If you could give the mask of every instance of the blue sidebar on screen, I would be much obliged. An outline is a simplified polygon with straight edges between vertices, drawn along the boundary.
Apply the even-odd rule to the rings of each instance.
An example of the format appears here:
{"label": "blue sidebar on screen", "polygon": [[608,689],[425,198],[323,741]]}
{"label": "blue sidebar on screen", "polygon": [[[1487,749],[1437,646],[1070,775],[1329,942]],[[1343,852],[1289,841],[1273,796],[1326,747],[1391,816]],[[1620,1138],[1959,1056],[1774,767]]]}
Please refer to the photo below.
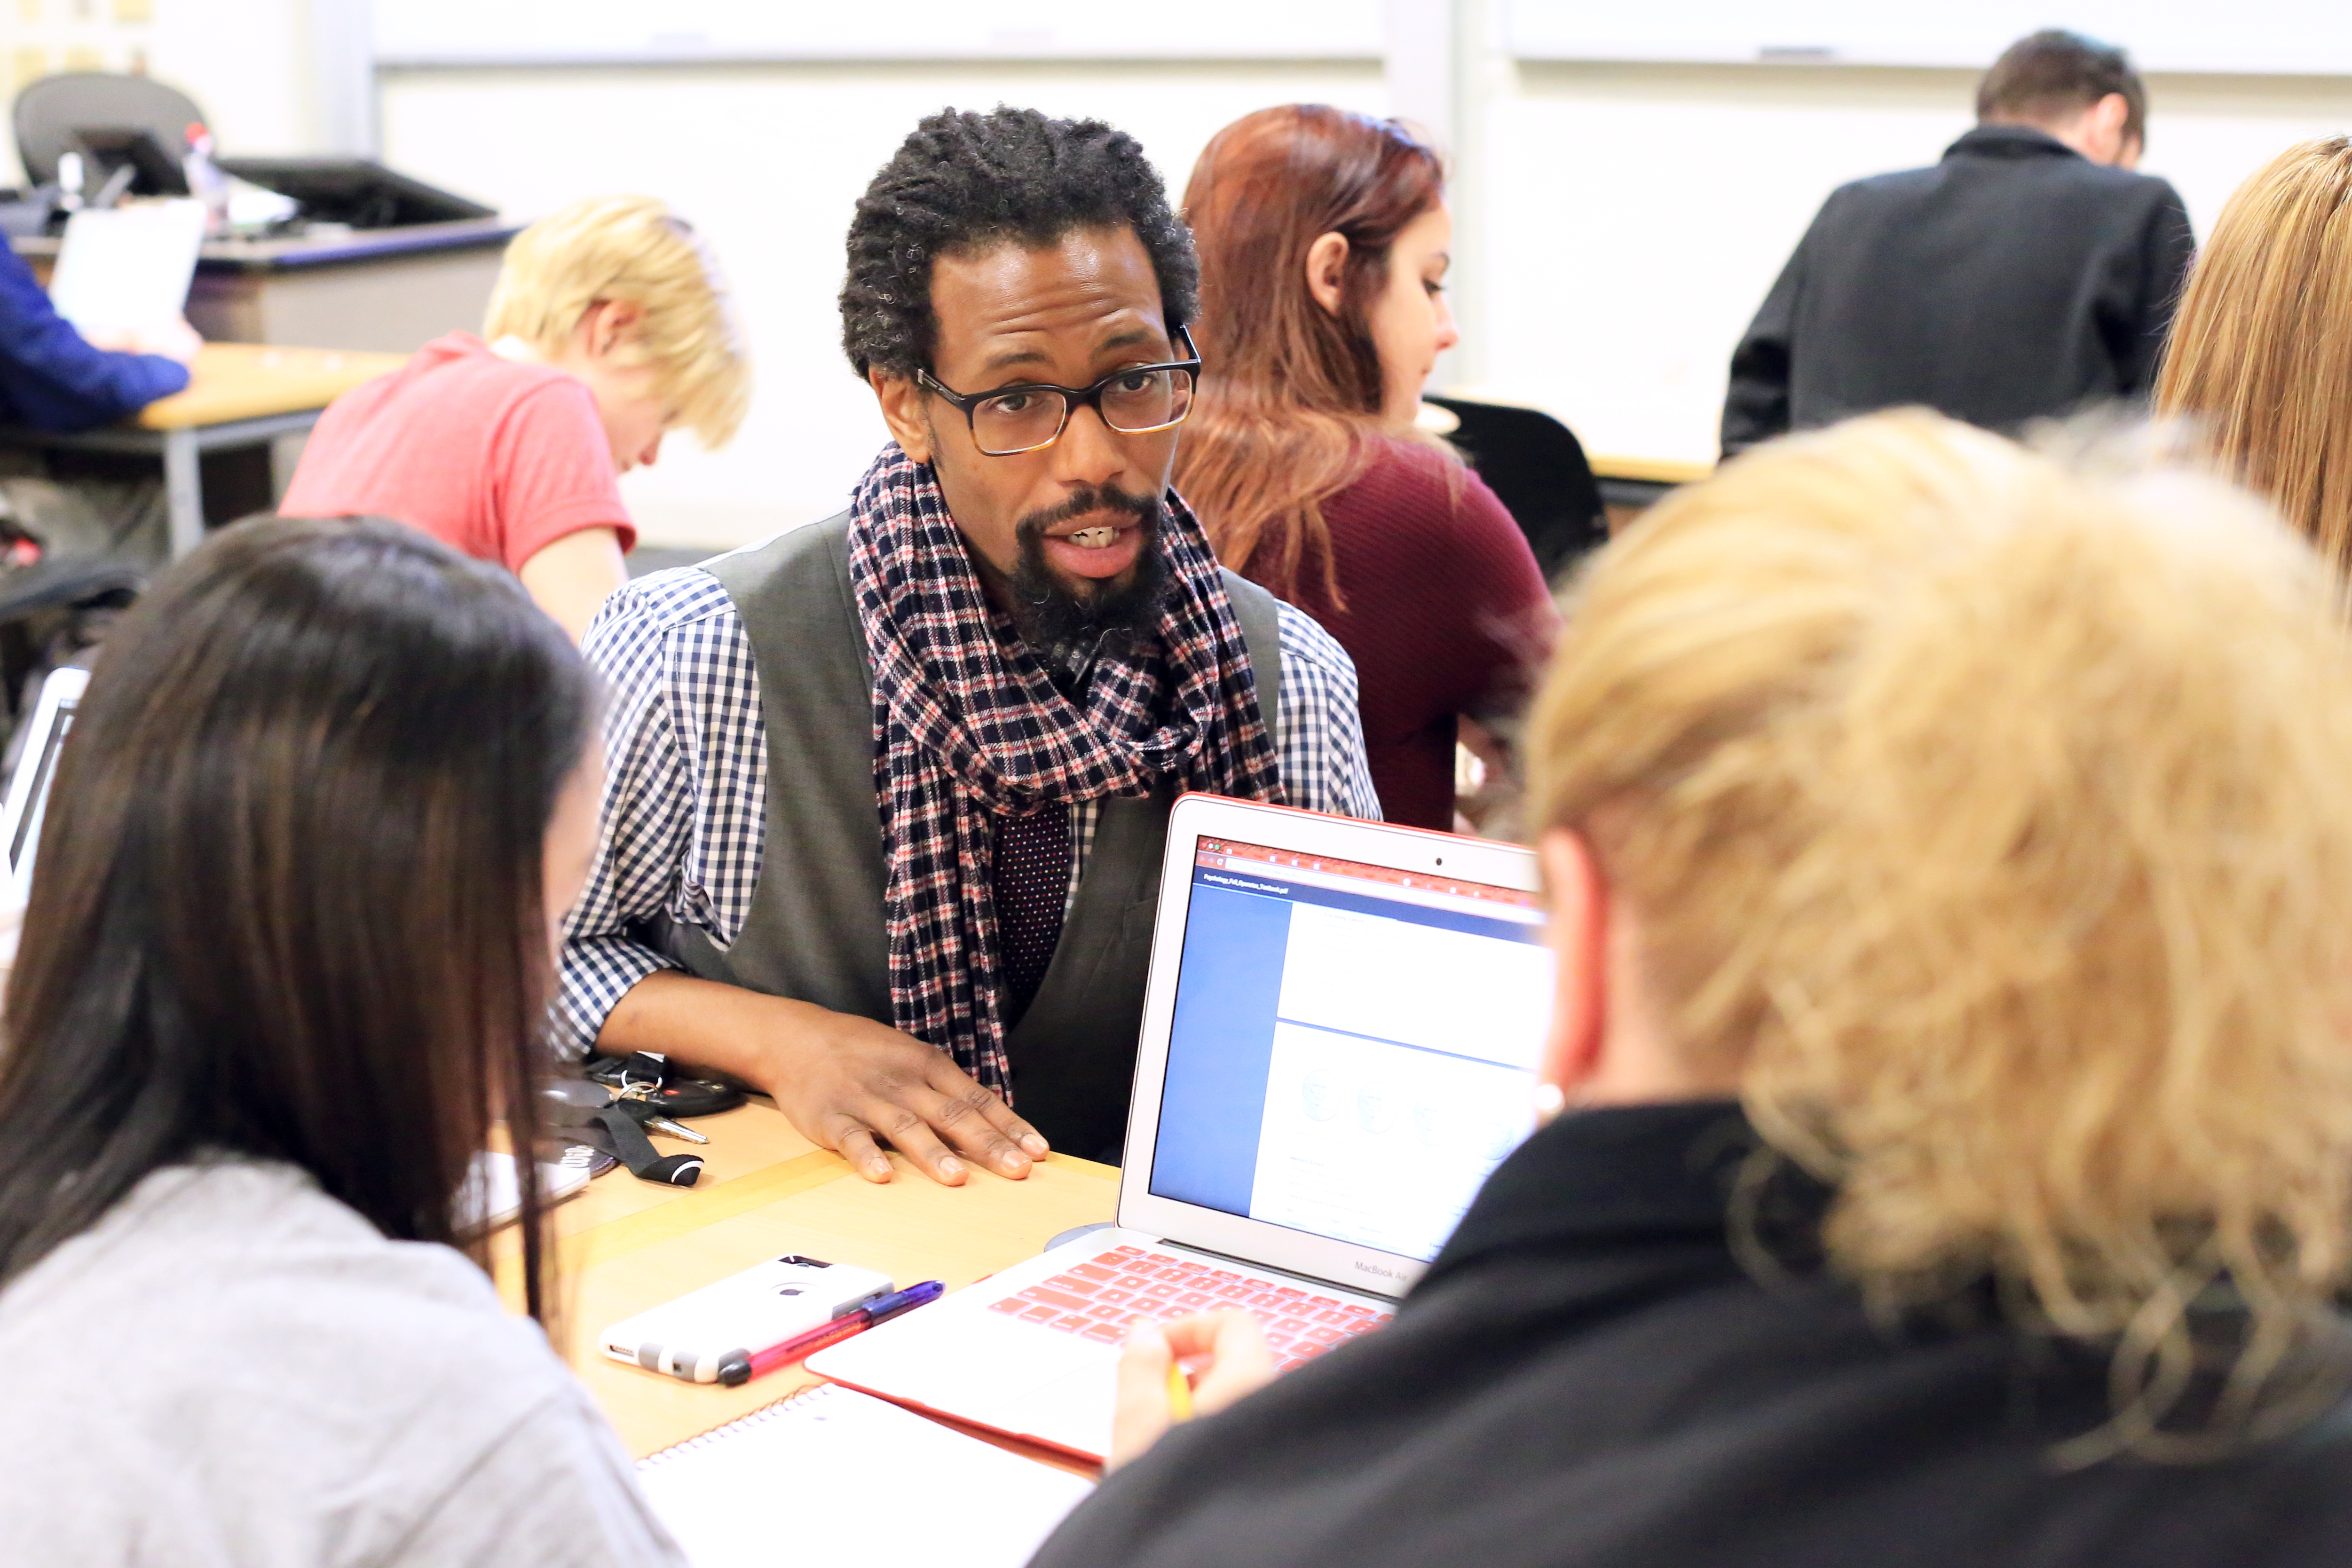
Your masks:
{"label": "blue sidebar on screen", "polygon": [[1196,874],[1190,904],[1150,1191],[1156,1195],[1241,1215],[1248,1213],[1292,908],[1288,900],[1212,884]]}

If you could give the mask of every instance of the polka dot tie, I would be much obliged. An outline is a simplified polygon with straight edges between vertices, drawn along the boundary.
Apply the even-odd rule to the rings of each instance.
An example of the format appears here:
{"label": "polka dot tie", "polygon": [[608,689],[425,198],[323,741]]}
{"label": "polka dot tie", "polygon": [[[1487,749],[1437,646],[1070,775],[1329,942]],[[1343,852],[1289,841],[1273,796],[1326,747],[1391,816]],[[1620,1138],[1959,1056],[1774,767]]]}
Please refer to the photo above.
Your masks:
{"label": "polka dot tie", "polygon": [[1057,800],[1027,816],[996,818],[993,883],[1000,959],[1000,1019],[1008,1031],[1019,1022],[1036,993],[1058,944],[1067,895],[1072,853],[1067,804]]}

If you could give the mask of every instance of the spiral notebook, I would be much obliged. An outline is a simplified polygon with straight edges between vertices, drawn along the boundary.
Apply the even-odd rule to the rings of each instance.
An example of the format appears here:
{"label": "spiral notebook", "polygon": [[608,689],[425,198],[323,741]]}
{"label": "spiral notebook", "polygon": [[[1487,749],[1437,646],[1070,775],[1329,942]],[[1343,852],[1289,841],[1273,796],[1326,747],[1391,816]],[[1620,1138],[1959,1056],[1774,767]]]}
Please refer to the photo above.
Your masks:
{"label": "spiral notebook", "polygon": [[987,1444],[881,1400],[836,1385],[822,1385],[643,1459],[638,1466],[644,1490],[695,1568],[758,1568],[866,1560],[883,1541],[917,1541],[949,1547],[957,1568],[1021,1568],[1062,1519],[1093,1489],[1090,1481]]}

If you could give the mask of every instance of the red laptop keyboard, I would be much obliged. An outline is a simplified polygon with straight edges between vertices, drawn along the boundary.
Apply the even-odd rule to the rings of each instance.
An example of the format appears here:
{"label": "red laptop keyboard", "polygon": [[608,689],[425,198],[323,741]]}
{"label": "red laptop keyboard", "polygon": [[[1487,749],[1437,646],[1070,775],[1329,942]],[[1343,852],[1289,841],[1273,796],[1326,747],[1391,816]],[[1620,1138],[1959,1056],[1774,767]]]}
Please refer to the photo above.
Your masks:
{"label": "red laptop keyboard", "polygon": [[1393,1314],[1290,1286],[1282,1286],[1130,1246],[1121,1246],[991,1305],[991,1310],[1107,1343],[1121,1343],[1133,1319],[1169,1320],[1199,1312],[1237,1308],[1254,1312],[1265,1329],[1278,1368],[1286,1370],[1389,1322]]}

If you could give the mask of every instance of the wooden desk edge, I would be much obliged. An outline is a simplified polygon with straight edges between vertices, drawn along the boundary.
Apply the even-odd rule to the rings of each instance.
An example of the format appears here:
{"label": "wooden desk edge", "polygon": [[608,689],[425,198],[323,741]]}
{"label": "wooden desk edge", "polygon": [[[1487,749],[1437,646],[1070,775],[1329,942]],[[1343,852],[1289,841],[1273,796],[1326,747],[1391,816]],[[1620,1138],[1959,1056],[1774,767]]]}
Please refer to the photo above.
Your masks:
{"label": "wooden desk edge", "polygon": [[[1601,454],[1587,450],[1587,462],[1596,478],[1671,486],[1694,483],[1710,476],[1716,465],[1715,461]],[[1548,414],[1573,429],[1575,422],[1563,412],[1544,402],[1476,382],[1437,388],[1436,395],[1467,402],[1532,410]]]}
{"label": "wooden desk edge", "polygon": [[[210,276],[297,271],[321,267],[344,266],[454,251],[503,248],[525,225],[521,222],[498,216],[328,235],[274,237],[230,236],[205,239],[198,251],[197,272]],[[4,242],[28,262],[53,262],[62,247],[62,235],[8,235]]]}
{"label": "wooden desk edge", "polygon": [[1596,478],[1676,486],[1698,482],[1711,476],[1716,465],[1712,463],[1615,455],[1591,454],[1588,461]]}
{"label": "wooden desk edge", "polygon": [[161,432],[321,409],[345,392],[401,368],[410,356],[355,350],[320,350],[279,345],[206,343],[200,350],[187,388],[148,404],[131,422],[138,429]]}

